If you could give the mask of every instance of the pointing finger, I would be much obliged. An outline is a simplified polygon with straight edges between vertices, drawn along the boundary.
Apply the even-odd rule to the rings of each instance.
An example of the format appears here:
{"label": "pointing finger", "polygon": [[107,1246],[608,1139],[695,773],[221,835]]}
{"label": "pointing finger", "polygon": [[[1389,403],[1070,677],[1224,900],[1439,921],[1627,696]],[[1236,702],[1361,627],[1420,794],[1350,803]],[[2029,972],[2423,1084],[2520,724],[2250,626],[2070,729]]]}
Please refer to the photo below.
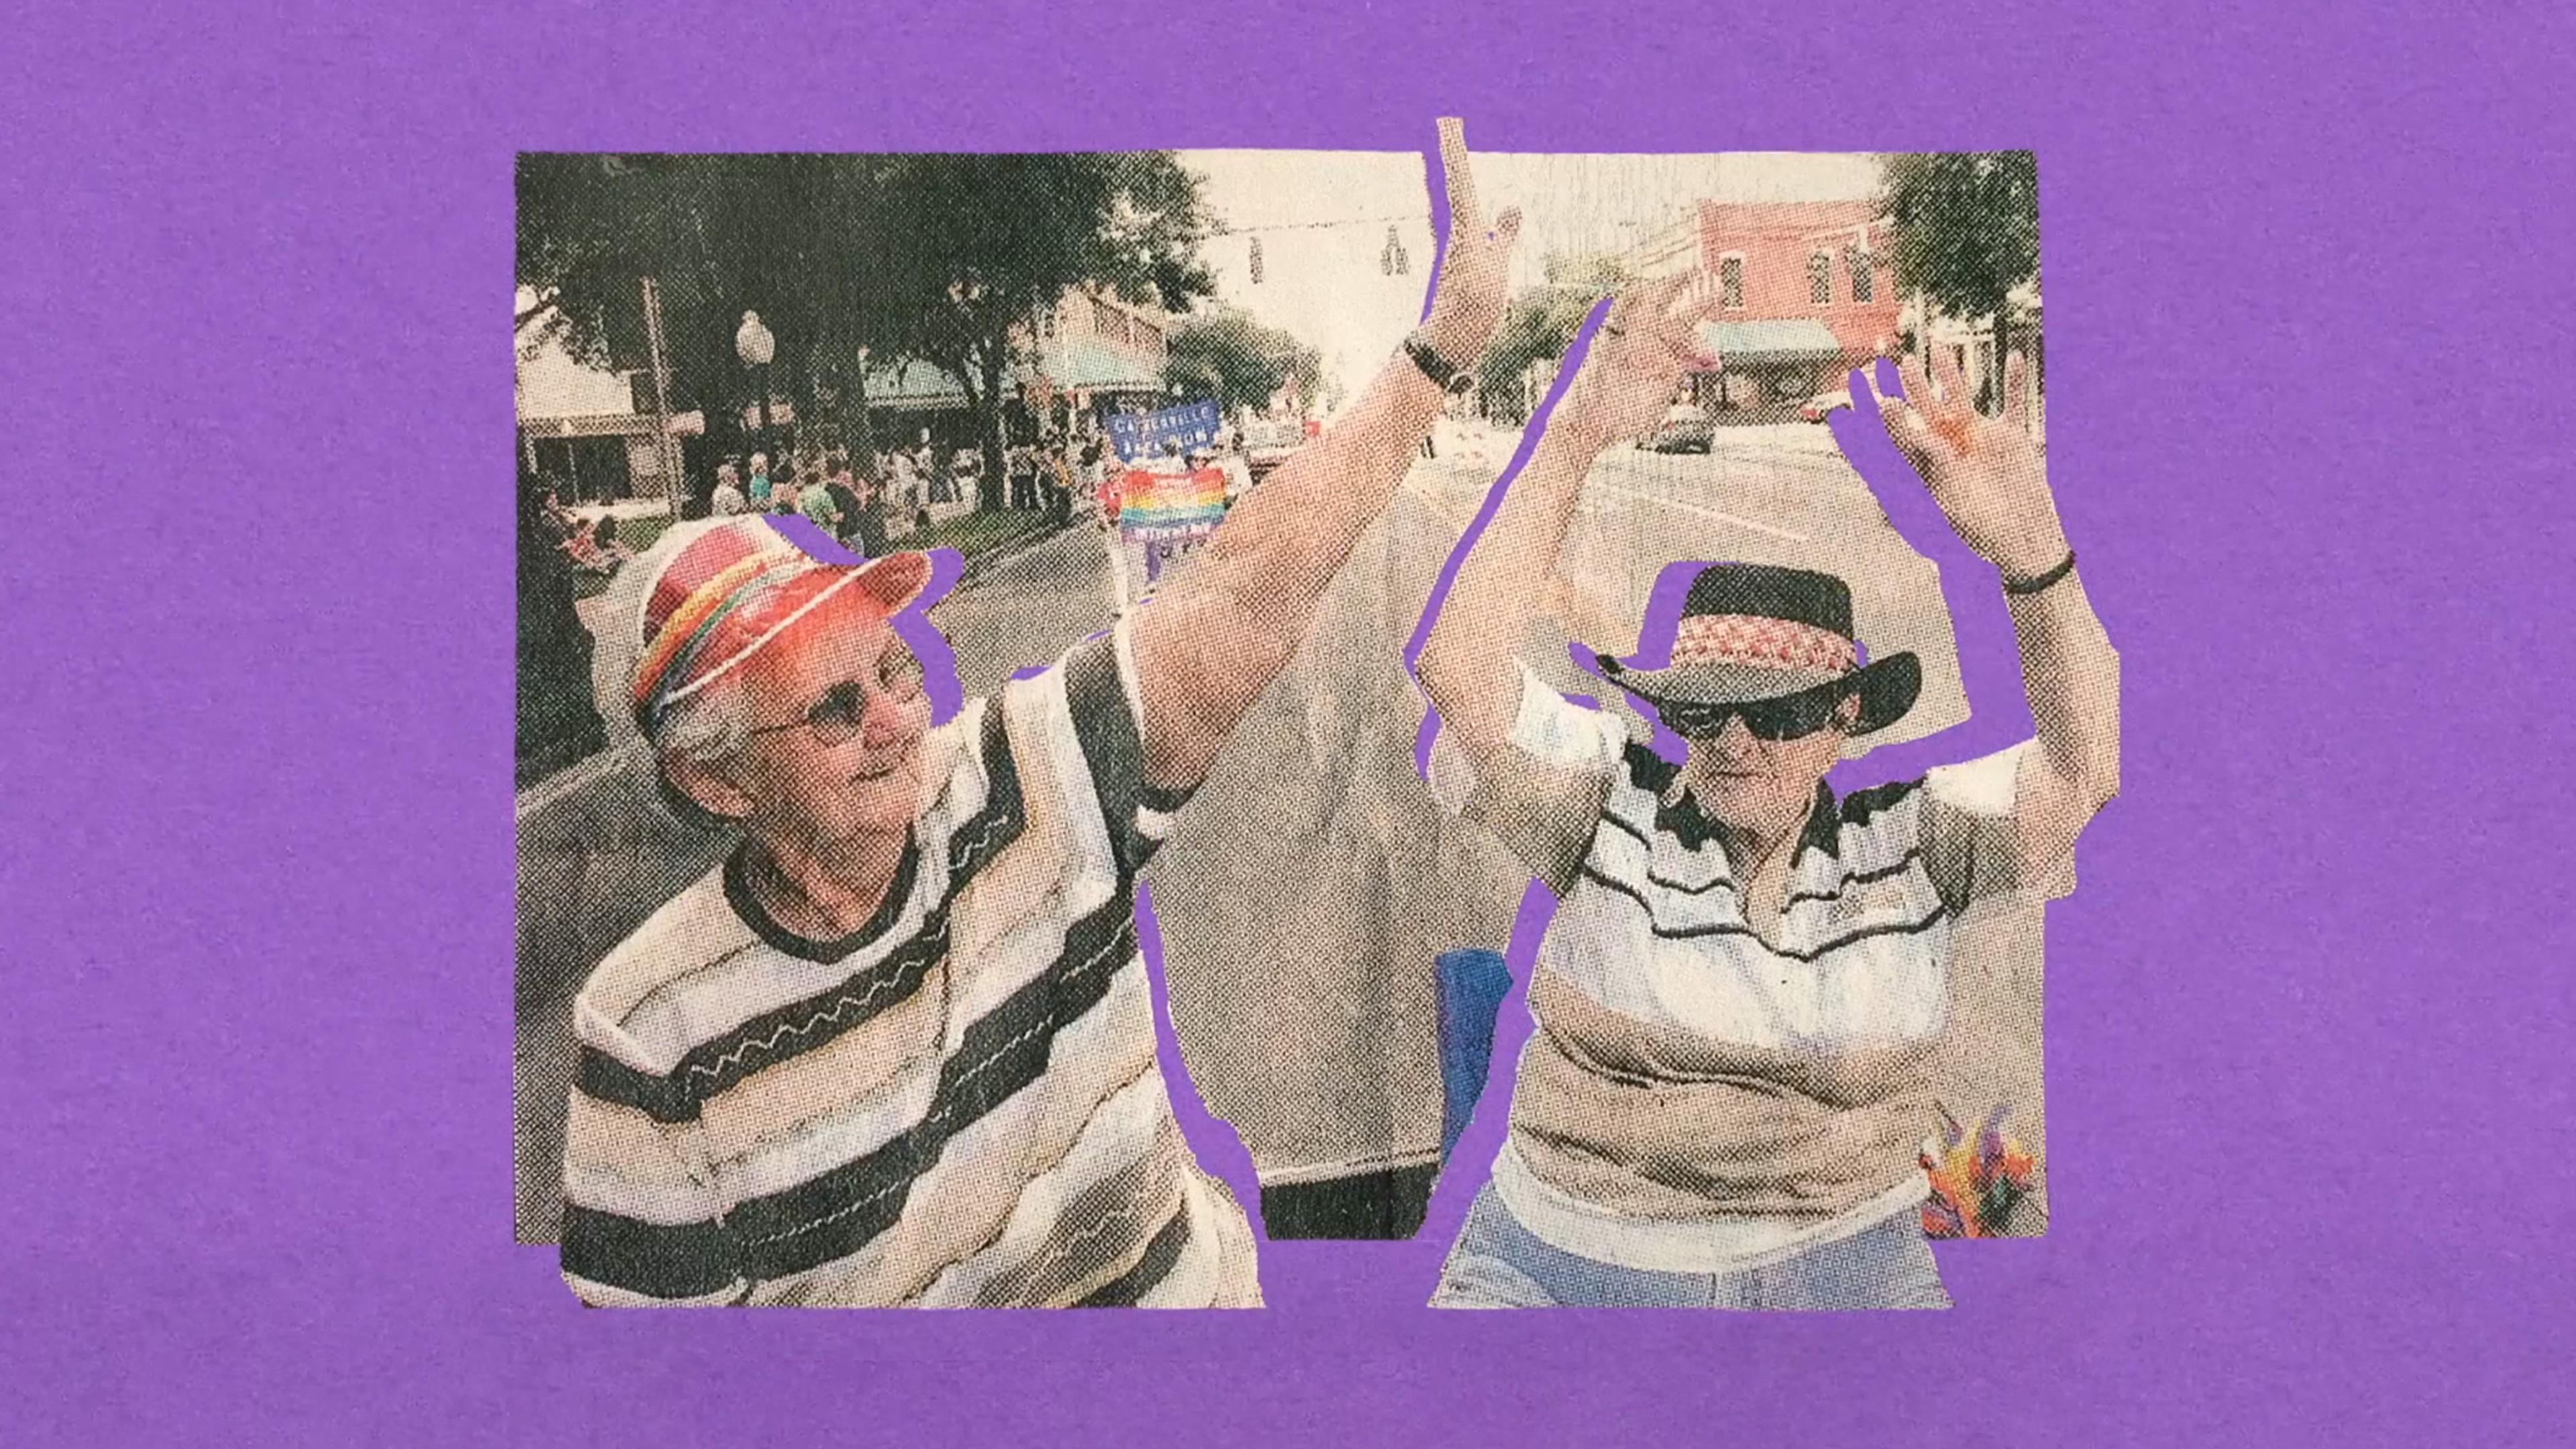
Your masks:
{"label": "pointing finger", "polygon": [[1633,328],[1652,327],[1660,320],[1665,302],[1673,290],[1673,278],[1629,280],[1618,287],[1611,312],[1605,319],[1604,326],[1614,336],[1621,335]]}
{"label": "pointing finger", "polygon": [[1676,299],[1693,278],[1691,273],[1678,273],[1665,277],[1649,279],[1637,285],[1641,296],[1641,306],[1656,320],[1670,319]]}
{"label": "pointing finger", "polygon": [[1713,278],[1702,272],[1679,295],[1668,308],[1673,343],[1693,365],[1703,369],[1713,369],[1719,365],[1713,339],[1704,335],[1704,330],[1719,310],[1720,292]]}

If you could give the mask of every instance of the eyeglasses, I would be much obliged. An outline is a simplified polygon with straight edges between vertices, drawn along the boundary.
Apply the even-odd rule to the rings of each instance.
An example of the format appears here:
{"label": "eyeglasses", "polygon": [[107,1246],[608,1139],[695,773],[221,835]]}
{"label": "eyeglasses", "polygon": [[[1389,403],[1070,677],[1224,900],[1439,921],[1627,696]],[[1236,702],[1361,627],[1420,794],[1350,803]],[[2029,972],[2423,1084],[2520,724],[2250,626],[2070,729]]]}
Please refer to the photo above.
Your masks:
{"label": "eyeglasses", "polygon": [[1667,727],[1687,739],[1711,739],[1722,733],[1729,719],[1740,717],[1753,738],[1774,743],[1809,736],[1831,723],[1841,702],[1849,696],[1843,689],[1827,688],[1764,700],[1735,703],[1697,703],[1657,701],[1657,713]]}
{"label": "eyeglasses", "polygon": [[[818,744],[832,748],[857,737],[863,729],[870,693],[861,681],[846,681],[827,688],[799,720],[752,727],[748,734],[761,735],[800,728],[809,731]],[[877,693],[900,705],[920,698],[924,690],[924,666],[909,648],[898,643],[891,645],[879,663]]]}

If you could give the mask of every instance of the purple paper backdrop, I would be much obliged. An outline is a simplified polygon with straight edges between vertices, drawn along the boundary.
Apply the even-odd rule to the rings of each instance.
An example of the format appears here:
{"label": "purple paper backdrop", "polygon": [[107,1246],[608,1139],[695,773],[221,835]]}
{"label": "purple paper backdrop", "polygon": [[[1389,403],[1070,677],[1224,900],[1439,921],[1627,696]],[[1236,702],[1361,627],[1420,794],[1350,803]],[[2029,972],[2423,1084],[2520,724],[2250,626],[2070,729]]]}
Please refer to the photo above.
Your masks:
{"label": "purple paper backdrop", "polygon": [[[0,901],[7,951],[0,1440],[27,1442],[1259,1442],[2200,1443],[2563,1443],[2571,1182],[2566,676],[2571,548],[2555,421],[2569,147],[2556,96],[2568,21],[2536,4],[2409,31],[2388,7],[2203,16],[2118,0],[2014,24],[1943,10],[1552,8],[1511,21],[1452,0],[1334,14],[1316,7],[889,9],[266,6],[194,17],[48,5],[10,22],[5,380],[13,433]],[[2086,841],[2083,890],[2051,913],[2049,1237],[1944,1249],[1953,1313],[1782,1321],[1715,1315],[1435,1315],[1420,1309],[1461,1202],[1455,1177],[1416,1243],[1271,1245],[1266,1315],[580,1314],[543,1251],[509,1245],[511,952],[510,157],[520,148],[1428,147],[1440,111],[1489,151],[2036,147],[2049,297],[2052,475],[2127,670],[2127,794]],[[1989,588],[1947,542],[1890,508],[1945,564],[1983,731],[2007,729],[2012,679]]]}

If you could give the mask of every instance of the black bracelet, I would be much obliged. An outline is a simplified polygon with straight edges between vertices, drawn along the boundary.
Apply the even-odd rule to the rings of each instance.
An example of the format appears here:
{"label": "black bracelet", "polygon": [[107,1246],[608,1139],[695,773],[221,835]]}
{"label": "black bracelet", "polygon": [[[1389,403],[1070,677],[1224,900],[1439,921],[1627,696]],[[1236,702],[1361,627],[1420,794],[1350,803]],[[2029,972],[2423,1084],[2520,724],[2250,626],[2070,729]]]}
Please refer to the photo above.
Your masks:
{"label": "black bracelet", "polygon": [[1424,375],[1445,393],[1462,394],[1475,386],[1477,379],[1473,373],[1455,365],[1441,355],[1418,330],[1406,338],[1403,345],[1404,350]]}
{"label": "black bracelet", "polygon": [[2058,583],[2074,571],[2077,557],[2072,548],[2061,562],[2044,573],[2030,579],[2015,579],[2007,576],[2002,579],[2003,590],[2008,596],[2025,597],[2041,593]]}

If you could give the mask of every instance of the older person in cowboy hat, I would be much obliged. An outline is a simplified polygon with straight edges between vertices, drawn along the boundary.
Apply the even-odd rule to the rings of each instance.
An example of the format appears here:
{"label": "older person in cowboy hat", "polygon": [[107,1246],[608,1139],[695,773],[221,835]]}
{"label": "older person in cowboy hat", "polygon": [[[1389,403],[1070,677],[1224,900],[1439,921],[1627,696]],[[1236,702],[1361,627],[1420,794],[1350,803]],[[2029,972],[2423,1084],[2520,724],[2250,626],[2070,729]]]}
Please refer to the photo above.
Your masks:
{"label": "older person in cowboy hat", "polygon": [[921,651],[927,556],[906,552],[845,566],[805,555],[766,517],[679,524],[621,579],[600,623],[602,701],[683,811],[738,828],[741,848],[658,912],[596,967],[574,1003],[581,1058],[568,1121],[562,1268],[590,1304],[1253,1305],[1260,1297],[1244,1213],[1191,1159],[1165,1096],[1132,902],[1137,875],[1237,723],[1296,650],[1328,582],[1395,490],[1444,393],[1439,375],[1476,357],[1502,317],[1513,214],[1488,231],[1478,212],[1459,129],[1443,123],[1453,233],[1428,320],[1334,429],[1229,518],[1163,595],[1041,670],[935,724]]}
{"label": "older person in cowboy hat", "polygon": [[1433,748],[1432,785],[1445,803],[1489,824],[1561,897],[1530,987],[1538,1030],[1520,1062],[1506,1144],[1445,1267],[1436,1306],[1694,1305],[1789,1309],[1946,1306],[1919,1221],[1927,1184],[1915,1154],[1933,1127],[1929,1067],[1948,1023],[1950,926],[1972,900],[2001,892],[2062,890],[2073,840],[2118,784],[2117,663],[2077,577],[2040,461],[2018,419],[1978,416],[1953,371],[1939,387],[1908,366],[1903,397],[1880,402],[1891,433],[1965,543],[2000,570],[2038,737],[2001,755],[1837,798],[1826,770],[1913,706],[1921,673],[1910,653],[1870,658],[1858,640],[1846,582],[1813,569],[1695,564],[1676,617],[1648,618],[1636,658],[1592,660],[1687,746],[1678,762],[1631,738],[1619,715],[1570,703],[1516,661],[1538,580],[1548,577],[1586,472],[1606,445],[1649,428],[1692,358],[1693,327],[1714,305],[1704,277],[1648,285],[1617,303],[1534,455],[1463,562],[1417,668],[1445,726]]}

